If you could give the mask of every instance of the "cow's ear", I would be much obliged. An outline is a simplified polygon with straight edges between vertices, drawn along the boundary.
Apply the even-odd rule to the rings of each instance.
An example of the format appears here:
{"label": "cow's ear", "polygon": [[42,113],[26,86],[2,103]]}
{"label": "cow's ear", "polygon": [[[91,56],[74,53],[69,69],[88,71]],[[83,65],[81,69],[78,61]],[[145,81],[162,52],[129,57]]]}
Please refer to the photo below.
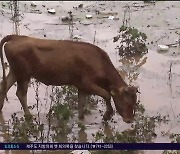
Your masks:
{"label": "cow's ear", "polygon": [[110,94],[113,96],[115,96],[115,94],[114,90],[111,90]]}
{"label": "cow's ear", "polygon": [[134,86],[130,86],[128,87],[127,87],[123,90],[127,93],[132,94],[136,94],[138,92],[138,88]]}
{"label": "cow's ear", "polygon": [[110,93],[113,97],[114,96],[117,94],[118,90],[119,89],[113,86],[111,86],[110,89]]}

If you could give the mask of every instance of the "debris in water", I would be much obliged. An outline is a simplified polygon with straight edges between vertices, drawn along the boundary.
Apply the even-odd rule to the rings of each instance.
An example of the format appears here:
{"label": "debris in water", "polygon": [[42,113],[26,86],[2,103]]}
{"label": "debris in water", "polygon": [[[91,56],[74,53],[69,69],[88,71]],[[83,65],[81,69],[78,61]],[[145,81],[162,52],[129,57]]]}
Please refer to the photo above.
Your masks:
{"label": "debris in water", "polygon": [[157,1],[149,0],[144,0],[144,3],[155,3]]}
{"label": "debris in water", "polygon": [[30,10],[30,13],[42,14],[43,13],[39,10]]}
{"label": "debris in water", "polygon": [[62,16],[61,19],[63,22],[71,21],[72,19],[71,20],[69,16]]}
{"label": "debris in water", "polygon": [[87,19],[91,19],[92,17],[93,16],[89,14],[87,15],[86,16]]}
{"label": "debris in water", "polygon": [[107,18],[110,20],[119,20],[119,18],[118,17],[110,16]]}
{"label": "debris in water", "polygon": [[100,11],[96,10],[96,14],[106,15],[110,16],[114,16],[118,14],[117,12],[110,12]]}
{"label": "debris in water", "polygon": [[70,153],[72,154],[92,154],[87,150],[75,150]]}
{"label": "debris in water", "polygon": [[109,16],[108,18],[109,20],[113,20],[114,18],[114,16]]}
{"label": "debris in water", "polygon": [[83,4],[79,4],[78,7],[79,8],[83,8]]}
{"label": "debris in water", "polygon": [[82,39],[80,37],[80,36],[77,35],[72,38],[77,41]]}
{"label": "debris in water", "polygon": [[166,51],[170,48],[168,46],[164,45],[158,45],[158,50],[162,51]]}
{"label": "debris in water", "polygon": [[5,7],[6,6],[3,2],[2,5],[2,7]]}
{"label": "debris in water", "polygon": [[117,36],[113,38],[113,42],[117,42],[119,40],[120,36],[119,34],[118,36]]}
{"label": "debris in water", "polygon": [[73,9],[77,10],[77,7],[73,7]]}
{"label": "debris in water", "polygon": [[83,22],[80,23],[84,25],[89,25],[93,23],[87,21],[83,21]]}
{"label": "debris in water", "polygon": [[32,7],[36,7],[38,5],[34,4],[36,3],[32,1],[31,4]]}
{"label": "debris in water", "polygon": [[178,41],[178,39],[174,42],[176,43],[166,44],[166,46],[171,47],[169,46],[173,47],[177,47],[179,43],[179,47],[180,45],[180,38]]}
{"label": "debris in water", "polygon": [[55,9],[48,9],[48,13],[55,14],[56,10],[55,12]]}

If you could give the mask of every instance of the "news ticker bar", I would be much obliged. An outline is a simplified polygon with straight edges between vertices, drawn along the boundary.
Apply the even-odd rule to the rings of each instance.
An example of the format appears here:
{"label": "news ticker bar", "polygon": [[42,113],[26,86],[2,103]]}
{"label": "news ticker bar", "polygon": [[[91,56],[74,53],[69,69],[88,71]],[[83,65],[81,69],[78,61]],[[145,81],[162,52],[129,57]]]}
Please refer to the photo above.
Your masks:
{"label": "news ticker bar", "polygon": [[0,143],[0,150],[180,150],[180,143]]}

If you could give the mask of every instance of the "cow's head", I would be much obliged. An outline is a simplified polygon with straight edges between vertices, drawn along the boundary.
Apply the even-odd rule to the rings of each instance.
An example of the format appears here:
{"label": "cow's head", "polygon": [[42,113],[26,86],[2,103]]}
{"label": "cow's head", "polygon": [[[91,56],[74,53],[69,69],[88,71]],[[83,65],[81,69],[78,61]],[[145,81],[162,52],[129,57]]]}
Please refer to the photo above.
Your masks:
{"label": "cow's head", "polygon": [[133,121],[135,113],[135,107],[137,104],[136,105],[137,99],[137,94],[135,94],[139,91],[138,90],[137,88],[132,86],[127,86],[129,87],[120,87],[122,88],[111,87],[111,95],[113,98],[115,105],[116,108],[118,112],[122,117],[124,122],[129,123]]}

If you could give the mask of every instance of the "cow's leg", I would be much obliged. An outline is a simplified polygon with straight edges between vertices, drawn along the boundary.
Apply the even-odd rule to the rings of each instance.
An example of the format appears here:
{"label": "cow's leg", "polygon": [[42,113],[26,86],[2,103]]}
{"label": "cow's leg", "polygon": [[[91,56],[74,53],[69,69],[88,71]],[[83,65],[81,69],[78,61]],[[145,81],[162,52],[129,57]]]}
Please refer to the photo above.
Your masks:
{"label": "cow's leg", "polygon": [[106,111],[103,117],[103,121],[104,120],[106,121],[110,119],[113,113],[113,108],[112,108],[110,100],[108,101],[106,101]]}
{"label": "cow's leg", "polygon": [[12,71],[10,70],[6,78],[7,84],[6,89],[3,89],[3,87],[4,81],[2,80],[0,84],[1,85],[0,90],[0,112],[2,109],[4,104],[4,100],[6,96],[8,91],[16,81],[16,79]]}
{"label": "cow's leg", "polygon": [[88,87],[88,91],[92,92],[92,94],[95,94],[100,96],[105,99],[106,103],[106,111],[103,117],[104,121],[105,120],[111,119],[110,118],[113,112],[113,109],[110,102],[111,98],[110,94],[106,90],[95,84],[90,82],[91,83],[86,82],[86,87]]}
{"label": "cow's leg", "polygon": [[17,81],[17,90],[16,94],[23,108],[25,115],[29,116],[30,115],[31,115],[27,105],[27,96],[28,84],[30,80],[25,80],[27,81]]}
{"label": "cow's leg", "polygon": [[82,91],[78,89],[78,113],[79,111],[78,118],[80,119],[84,119],[84,107],[87,101],[87,97],[86,93],[85,93]]}
{"label": "cow's leg", "polygon": [[91,87],[95,94],[101,96],[106,102],[106,111],[103,117],[103,120],[107,121],[107,119],[108,121],[113,113],[113,109],[111,105],[111,101],[110,103],[111,98],[110,94],[104,89],[94,84],[95,85],[91,84]]}

